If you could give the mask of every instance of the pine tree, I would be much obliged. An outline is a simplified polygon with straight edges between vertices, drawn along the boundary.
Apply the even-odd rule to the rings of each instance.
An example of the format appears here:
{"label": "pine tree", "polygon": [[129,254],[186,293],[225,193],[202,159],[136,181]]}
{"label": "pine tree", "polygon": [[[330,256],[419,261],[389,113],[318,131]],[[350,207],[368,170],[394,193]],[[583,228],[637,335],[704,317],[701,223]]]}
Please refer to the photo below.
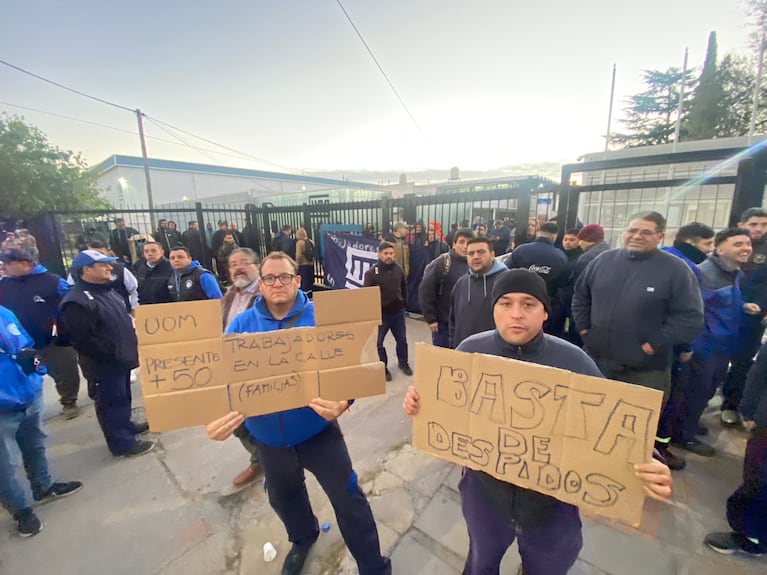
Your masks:
{"label": "pine tree", "polygon": [[723,120],[725,95],[717,63],[717,47],[716,32],[712,31],[709,36],[706,56],[703,68],[696,88],[690,103],[689,113],[685,122],[686,136],[681,139],[692,140],[698,140],[709,139],[717,136]]}

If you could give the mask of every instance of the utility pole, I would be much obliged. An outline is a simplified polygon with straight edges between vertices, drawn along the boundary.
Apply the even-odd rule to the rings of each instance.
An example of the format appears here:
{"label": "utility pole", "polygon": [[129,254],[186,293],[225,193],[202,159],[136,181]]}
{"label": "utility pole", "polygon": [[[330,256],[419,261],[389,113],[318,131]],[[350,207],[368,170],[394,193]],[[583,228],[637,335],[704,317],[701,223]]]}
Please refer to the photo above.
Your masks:
{"label": "utility pole", "polygon": [[616,64],[614,63],[612,71],[612,77],[609,108],[608,113],[607,127],[605,139],[605,152],[607,152],[609,148],[610,139],[611,133],[611,124],[613,108],[615,86],[616,74]]}
{"label": "utility pole", "polygon": [[147,150],[143,125],[143,115],[139,109],[136,110],[137,119],[142,152],[144,171],[145,175],[149,210],[150,212],[150,216],[151,232],[153,233],[156,228],[153,197],[148,159]]}
{"label": "utility pole", "polygon": [[758,112],[759,96],[761,85],[761,80],[763,69],[763,64],[765,49],[765,31],[762,29],[760,40],[758,63],[756,81],[754,89],[753,98],[751,118],[748,136],[749,136],[749,144],[750,146],[752,136],[754,135],[756,118]]}
{"label": "utility pole", "polygon": [[685,84],[688,61],[688,48],[685,48],[684,58],[679,95],[676,123],[675,127],[673,143],[675,148],[680,136],[680,131],[684,105],[685,88]]}

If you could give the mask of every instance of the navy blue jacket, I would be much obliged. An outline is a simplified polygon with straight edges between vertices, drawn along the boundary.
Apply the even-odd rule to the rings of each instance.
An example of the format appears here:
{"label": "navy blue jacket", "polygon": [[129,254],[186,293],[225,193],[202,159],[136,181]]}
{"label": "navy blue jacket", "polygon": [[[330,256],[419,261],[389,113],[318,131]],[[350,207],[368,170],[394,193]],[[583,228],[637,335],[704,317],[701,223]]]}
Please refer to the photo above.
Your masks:
{"label": "navy blue jacket", "polygon": [[[17,277],[4,277],[0,282],[0,304],[11,310],[21,322],[25,329],[34,341],[34,347],[40,349],[52,343],[53,339],[53,326],[57,324],[60,316],[58,308],[63,296],[68,292],[70,287],[64,279],[48,271],[44,266],[37,264],[28,275]],[[61,336],[61,327],[59,323],[58,330]],[[64,343],[61,337],[59,343]]]}
{"label": "navy blue jacket", "polygon": [[704,332],[693,342],[693,349],[696,354],[704,356],[710,352],[725,353],[733,353],[737,350],[739,328],[743,304],[740,285],[743,274],[738,269],[728,270],[716,254],[712,254],[702,263],[698,266],[700,275],[699,279],[704,308]]}
{"label": "navy blue jacket", "polygon": [[71,338],[73,347],[77,350],[84,375],[89,382],[97,381],[102,378],[120,371],[128,371],[139,366],[136,333],[131,319],[120,296],[113,290],[110,284],[91,284],[78,279],[75,285],[62,300],[61,307],[64,324]]}
{"label": "navy blue jacket", "polygon": [[[585,348],[592,357],[636,369],[662,370],[671,365],[673,346],[693,341],[703,329],[703,305],[698,284],[688,266],[678,258],[660,250],[638,253],[621,248],[604,252],[591,262],[577,280],[571,308],[577,331],[590,330],[584,337]],[[641,347],[646,341],[655,351],[654,355],[647,355]]]}
{"label": "navy blue jacket", "polygon": [[511,269],[522,268],[535,272],[545,280],[550,298],[556,299],[559,288],[565,286],[568,281],[568,265],[567,258],[562,250],[555,247],[553,242],[547,238],[539,237],[532,242],[522,245],[515,249],[507,260],[507,267]]}
{"label": "navy blue jacket", "polygon": [[[329,422],[307,406],[295,409],[247,418],[244,424],[249,433],[261,443],[278,447],[291,447],[302,443],[313,437],[325,429]],[[294,323],[293,327],[315,326],[314,305],[303,292],[299,291],[295,305],[284,319],[276,321],[267,308],[262,296],[258,297],[253,307],[237,315],[227,328],[226,333],[255,333],[281,330],[289,320],[298,314],[301,314],[299,319]]]}
{"label": "navy blue jacket", "polygon": [[[521,346],[514,346],[505,342],[494,329],[474,335],[464,340],[458,347],[458,351],[494,355],[566,370],[579,374],[597,377],[603,377],[596,364],[580,349],[574,345],[561,339],[540,332],[531,342]],[[549,496],[503,481],[483,472],[467,469],[466,473],[474,474],[478,480],[479,490],[488,503],[504,517],[524,528],[534,527],[550,522],[563,506],[572,507]]]}
{"label": "navy blue jacket", "polygon": [[291,237],[280,230],[275,236],[273,240],[273,251],[281,251],[295,259],[295,243]]}
{"label": "navy blue jacket", "polygon": [[448,254],[440,256],[433,260],[427,265],[422,279],[418,289],[418,296],[422,314],[427,323],[442,322],[447,323],[450,317],[451,309],[451,297],[452,291],[459,279],[467,274],[468,266],[466,258],[459,255],[452,249]]}

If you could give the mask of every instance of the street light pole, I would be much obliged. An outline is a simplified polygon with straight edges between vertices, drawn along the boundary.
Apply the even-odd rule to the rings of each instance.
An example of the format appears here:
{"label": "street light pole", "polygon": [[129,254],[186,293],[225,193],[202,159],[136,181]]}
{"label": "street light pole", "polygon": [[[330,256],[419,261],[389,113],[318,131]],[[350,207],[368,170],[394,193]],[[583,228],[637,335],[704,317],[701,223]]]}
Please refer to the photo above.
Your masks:
{"label": "street light pole", "polygon": [[150,211],[150,215],[151,233],[156,229],[153,197],[150,174],[148,157],[143,125],[143,115],[139,109],[136,110],[137,119],[143,159],[143,163],[146,182],[148,205]]}

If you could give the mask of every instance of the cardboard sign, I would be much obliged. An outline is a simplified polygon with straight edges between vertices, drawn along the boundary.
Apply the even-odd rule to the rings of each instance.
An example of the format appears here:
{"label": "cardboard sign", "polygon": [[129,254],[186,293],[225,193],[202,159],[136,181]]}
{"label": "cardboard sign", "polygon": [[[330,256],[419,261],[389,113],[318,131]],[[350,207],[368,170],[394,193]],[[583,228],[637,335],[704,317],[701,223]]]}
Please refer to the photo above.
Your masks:
{"label": "cardboard sign", "polygon": [[327,292],[315,299],[315,326],[248,334],[222,334],[220,301],[212,300],[143,306],[137,309],[136,327],[139,338],[142,389],[144,393],[147,417],[152,431],[165,431],[208,423],[232,410],[240,411],[246,416],[256,416],[305,406],[315,397],[338,401],[383,394],[386,389],[384,365],[378,361],[376,342],[380,315],[380,292],[378,287]]}
{"label": "cardboard sign", "polygon": [[485,472],[501,480],[548,495],[577,506],[586,513],[607,516],[635,526],[640,523],[644,497],[641,481],[634,475],[633,464],[650,461],[663,395],[661,391],[494,356],[473,354],[416,344],[416,382],[422,408],[413,421],[413,444],[417,448],[449,461]]}
{"label": "cardboard sign", "polygon": [[140,306],[136,309],[135,326],[139,345],[161,344],[219,338],[222,334],[221,300],[203,300],[199,301],[146,305]]}

